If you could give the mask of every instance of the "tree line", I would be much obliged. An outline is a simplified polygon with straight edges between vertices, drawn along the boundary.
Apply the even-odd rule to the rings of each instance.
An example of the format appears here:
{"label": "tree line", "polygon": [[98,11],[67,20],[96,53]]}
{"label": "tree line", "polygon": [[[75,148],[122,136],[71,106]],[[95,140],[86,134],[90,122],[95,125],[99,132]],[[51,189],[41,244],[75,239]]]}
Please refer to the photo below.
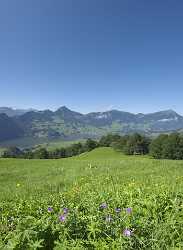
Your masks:
{"label": "tree line", "polygon": [[42,147],[34,149],[26,149],[22,150],[16,147],[10,147],[3,153],[1,157],[6,158],[14,158],[37,159],[54,159],[65,158],[75,156],[83,153],[88,152],[98,147],[113,147],[114,149],[127,155],[144,155],[148,154],[154,158],[159,159],[183,159],[183,136],[178,133],[173,133],[169,135],[162,134],[155,138],[150,138],[141,134],[135,133],[136,134],[122,136],[115,134],[111,134],[101,137],[101,139],[97,141],[91,139],[87,139],[85,143],[75,143],[70,146],[66,147],[58,148],[50,151]]}
{"label": "tree line", "polygon": [[85,143],[75,143],[67,147],[63,147],[54,149],[53,150],[49,150],[44,147],[40,147],[29,149],[25,149],[21,150],[20,148],[16,147],[10,147],[6,149],[3,153],[1,157],[4,158],[15,158],[34,159],[54,159],[65,158],[75,156],[85,152],[88,152],[98,147],[98,142],[94,140],[90,139],[87,139]]}

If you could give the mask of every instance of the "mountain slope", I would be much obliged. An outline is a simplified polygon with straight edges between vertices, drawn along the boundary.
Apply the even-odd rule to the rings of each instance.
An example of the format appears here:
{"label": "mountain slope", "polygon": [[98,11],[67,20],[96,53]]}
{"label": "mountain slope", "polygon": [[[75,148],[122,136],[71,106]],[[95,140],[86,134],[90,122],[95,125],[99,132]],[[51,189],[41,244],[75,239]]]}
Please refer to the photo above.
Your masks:
{"label": "mountain slope", "polygon": [[24,134],[24,132],[13,119],[9,117],[5,114],[0,114],[0,141],[11,139],[17,138],[23,136]]}
{"label": "mountain slope", "polygon": [[6,124],[13,123],[12,128],[13,133],[10,130],[2,132],[0,140],[9,138],[10,139],[14,138],[17,136],[23,136],[32,138],[65,139],[78,139],[90,137],[96,138],[108,133],[119,133],[121,134],[139,132],[147,134],[166,132],[183,129],[183,117],[172,110],[168,110],[147,114],[134,114],[127,112],[117,110],[113,110],[104,112],[95,112],[87,114],[82,114],[71,110],[64,106],[54,112],[49,110],[39,111],[31,111],[19,116],[13,117],[10,121],[6,115],[0,125],[5,129]]}
{"label": "mountain slope", "polygon": [[90,136],[93,137],[97,137],[110,132],[121,133],[142,132],[147,133],[167,131],[175,130],[183,128],[183,117],[179,115],[174,111],[170,110],[162,111],[150,114],[134,114],[127,112],[122,111],[114,110],[103,112],[96,112],[90,113],[85,115],[71,110],[64,106],[55,111],[55,112],[48,110],[36,112],[33,111],[16,118],[20,125],[23,125],[23,127],[27,136],[44,137],[55,137],[64,136],[68,138],[73,136],[81,138]]}

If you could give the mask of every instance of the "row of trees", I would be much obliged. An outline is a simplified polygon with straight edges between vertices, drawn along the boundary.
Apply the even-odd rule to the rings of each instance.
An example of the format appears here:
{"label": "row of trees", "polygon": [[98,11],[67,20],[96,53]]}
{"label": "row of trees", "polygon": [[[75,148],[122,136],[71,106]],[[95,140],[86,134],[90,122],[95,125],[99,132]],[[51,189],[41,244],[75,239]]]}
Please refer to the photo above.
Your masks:
{"label": "row of trees", "polygon": [[112,143],[112,145],[115,149],[120,151],[127,155],[138,154],[148,154],[154,158],[157,159],[165,159],[182,160],[183,158],[183,135],[179,133],[172,133],[170,134],[162,134],[157,137],[153,139],[137,134],[123,136],[118,140]]}
{"label": "row of trees", "polygon": [[98,141],[93,140],[89,139],[84,143],[75,143],[68,147],[55,149],[56,150],[49,151],[45,148],[41,148],[25,150],[21,150],[16,147],[12,147],[5,151],[2,157],[7,158],[15,158],[38,159],[54,159],[70,157],[78,155],[82,153],[90,151],[98,147],[112,147],[116,150],[121,152],[127,155],[133,155],[137,154],[142,155],[149,154],[153,157],[157,159],[183,159],[183,136],[177,133],[173,133],[169,135],[161,135],[154,139],[151,139],[145,136],[135,133],[136,134],[121,136],[119,135],[111,134],[104,136]]}
{"label": "row of trees", "polygon": [[99,146],[98,142],[91,139],[87,139],[85,143],[76,143],[71,145],[71,146],[56,149],[48,151],[46,148],[40,147],[36,149],[28,149],[22,150],[16,147],[9,147],[2,155],[3,158],[16,158],[35,159],[54,159],[71,157],[77,155],[78,155],[84,152],[90,151],[94,149]]}
{"label": "row of trees", "polygon": [[26,149],[22,150],[16,147],[10,147],[3,153],[2,157],[5,158],[15,158],[36,159],[52,159],[65,158],[75,156],[85,152],[88,152],[98,147],[107,147],[111,146],[114,142],[122,138],[118,135],[108,134],[110,135],[104,136],[98,141],[90,139],[87,139],[85,143],[75,143],[68,147],[65,147],[59,148],[49,151],[46,148],[40,147],[36,149]]}

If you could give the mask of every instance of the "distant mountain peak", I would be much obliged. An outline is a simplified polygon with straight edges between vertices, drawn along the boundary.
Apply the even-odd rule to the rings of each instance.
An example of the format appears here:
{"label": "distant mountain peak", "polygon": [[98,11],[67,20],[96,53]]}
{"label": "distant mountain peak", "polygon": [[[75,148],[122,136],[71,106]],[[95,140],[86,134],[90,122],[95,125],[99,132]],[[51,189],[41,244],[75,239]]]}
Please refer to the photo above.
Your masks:
{"label": "distant mountain peak", "polygon": [[80,113],[72,110],[66,107],[67,106],[63,106],[61,107],[55,111],[55,114],[63,114],[71,116],[69,117],[77,115],[78,116],[82,116],[84,115]]}
{"label": "distant mountain peak", "polygon": [[56,112],[59,111],[65,111],[63,112],[68,111],[72,111],[70,109],[65,106],[62,106],[56,110]]}
{"label": "distant mountain peak", "polygon": [[177,112],[171,109],[166,110],[164,112],[168,114],[174,114],[178,115]]}

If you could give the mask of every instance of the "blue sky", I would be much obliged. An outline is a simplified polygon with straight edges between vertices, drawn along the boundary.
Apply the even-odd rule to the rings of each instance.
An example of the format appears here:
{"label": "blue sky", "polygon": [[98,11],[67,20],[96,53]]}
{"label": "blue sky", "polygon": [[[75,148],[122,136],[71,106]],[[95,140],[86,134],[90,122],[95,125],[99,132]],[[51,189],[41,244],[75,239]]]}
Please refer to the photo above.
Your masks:
{"label": "blue sky", "polygon": [[80,112],[101,111],[109,109],[119,109],[136,113],[141,112],[146,113],[166,109],[173,109],[183,115],[183,13],[183,0],[76,0],[38,0],[34,1],[16,0],[0,0],[0,106],[10,106],[20,108],[55,109],[63,105]]}

